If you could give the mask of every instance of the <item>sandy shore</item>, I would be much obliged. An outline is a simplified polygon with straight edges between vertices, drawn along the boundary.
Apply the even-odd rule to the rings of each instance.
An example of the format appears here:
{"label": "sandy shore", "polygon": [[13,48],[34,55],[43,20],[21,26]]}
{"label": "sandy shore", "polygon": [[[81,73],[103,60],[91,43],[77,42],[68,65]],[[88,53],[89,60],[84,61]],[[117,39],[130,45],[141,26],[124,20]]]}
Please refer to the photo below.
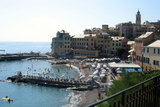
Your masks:
{"label": "sandy shore", "polygon": [[82,93],[81,99],[82,99],[80,103],[79,102],[78,107],[84,107],[92,103],[96,102],[96,101],[98,98],[98,94],[97,89],[96,89],[89,91],[85,91],[83,95]]}
{"label": "sandy shore", "polygon": [[[81,92],[83,93],[81,96],[81,100],[79,104],[78,103],[78,107],[84,107],[92,103],[96,102],[96,101],[98,98],[98,90],[96,89],[92,90],[86,91]],[[94,72],[90,69],[88,68],[84,68],[86,69],[80,69],[79,71],[81,75],[85,75],[87,77]],[[78,64],[75,64],[71,66],[76,66],[78,68],[82,67]]]}
{"label": "sandy shore", "polygon": [[[97,89],[93,89],[93,90],[86,91],[82,91],[81,100],[79,104],[78,103],[77,107],[84,107],[88,105],[97,101],[98,97],[98,90]],[[86,68],[82,69],[81,67],[82,65],[78,63],[71,63],[71,65],[67,64],[67,66],[71,66],[73,68],[77,69],[80,74],[81,75],[85,75],[83,76],[87,77],[92,74],[93,74],[94,70],[93,72],[90,68]],[[102,93],[101,96],[104,97],[105,95],[105,93]]]}

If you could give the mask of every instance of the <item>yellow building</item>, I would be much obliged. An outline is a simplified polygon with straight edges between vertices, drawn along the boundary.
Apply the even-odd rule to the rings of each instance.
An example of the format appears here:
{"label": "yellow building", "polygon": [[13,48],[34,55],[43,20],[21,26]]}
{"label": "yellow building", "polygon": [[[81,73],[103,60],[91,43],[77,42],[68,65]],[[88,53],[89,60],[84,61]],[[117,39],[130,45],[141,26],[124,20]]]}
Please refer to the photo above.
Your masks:
{"label": "yellow building", "polygon": [[104,32],[100,32],[102,33],[98,33],[96,36],[96,49],[100,51],[100,55],[103,56],[109,56],[110,53],[111,55],[110,43],[112,39],[111,38],[109,34]]}
{"label": "yellow building", "polygon": [[142,52],[143,56],[143,67],[145,71],[156,70],[160,70],[160,40],[157,40],[152,43],[148,45],[143,47],[143,54]]}
{"label": "yellow building", "polygon": [[92,57],[98,57],[98,51],[95,50],[95,43],[96,45],[95,40],[96,34],[86,34],[82,35],[76,35],[72,37],[71,48],[72,46],[73,51],[73,55],[76,56]]}
{"label": "yellow building", "polygon": [[116,54],[118,48],[124,47],[123,46],[123,42],[125,39],[125,37],[119,37],[115,36],[117,37],[111,37],[112,39],[110,43],[110,49],[112,54]]}

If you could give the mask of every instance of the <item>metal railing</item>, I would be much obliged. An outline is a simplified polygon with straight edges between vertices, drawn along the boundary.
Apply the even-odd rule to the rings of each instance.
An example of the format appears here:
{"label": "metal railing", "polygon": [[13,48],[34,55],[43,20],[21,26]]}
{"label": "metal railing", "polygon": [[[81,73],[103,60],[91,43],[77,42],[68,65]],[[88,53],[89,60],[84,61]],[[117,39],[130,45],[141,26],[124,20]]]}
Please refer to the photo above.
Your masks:
{"label": "metal railing", "polygon": [[97,106],[104,107],[160,107],[160,75],[153,77],[149,79],[135,85],[127,89],[121,91],[113,95],[103,99],[99,101],[89,105],[86,107],[93,107]]}

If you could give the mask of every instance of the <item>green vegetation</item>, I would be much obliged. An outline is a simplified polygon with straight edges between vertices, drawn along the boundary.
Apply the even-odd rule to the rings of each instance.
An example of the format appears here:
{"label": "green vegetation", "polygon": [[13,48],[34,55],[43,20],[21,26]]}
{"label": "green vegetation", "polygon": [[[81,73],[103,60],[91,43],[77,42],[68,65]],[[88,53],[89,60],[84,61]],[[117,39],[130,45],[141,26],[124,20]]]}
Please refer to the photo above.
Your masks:
{"label": "green vegetation", "polygon": [[[137,84],[138,83],[143,82],[143,81],[155,76],[160,74],[160,72],[133,72],[127,73],[123,72],[121,75],[121,79],[119,80],[114,80],[113,83],[115,85],[111,86],[111,89],[110,87],[109,92],[107,92],[107,96],[110,96],[118,92],[128,88],[132,86]],[[118,101],[119,101],[121,96],[117,96],[116,98],[112,98],[112,99],[108,101],[110,102],[105,102],[99,105],[98,107],[103,107],[107,105],[109,104],[107,103],[113,104],[113,102]],[[131,91],[126,92],[128,93],[128,94],[132,92],[133,90],[134,92],[134,89]],[[145,85],[149,84],[150,83],[146,83]],[[139,88],[141,87],[136,87]]]}
{"label": "green vegetation", "polygon": [[121,79],[119,80],[114,80],[113,84],[114,82],[114,85],[109,89],[109,93],[108,91],[107,96],[113,95],[114,94],[122,90],[130,87],[137,84],[138,83],[139,83],[152,77],[160,74],[160,72],[154,72],[150,73],[146,72],[132,72],[128,73],[122,73],[121,75]]}
{"label": "green vegetation", "polygon": [[117,50],[117,55],[119,58],[123,58],[123,54],[126,53],[128,53],[128,51],[123,47],[119,48]]}

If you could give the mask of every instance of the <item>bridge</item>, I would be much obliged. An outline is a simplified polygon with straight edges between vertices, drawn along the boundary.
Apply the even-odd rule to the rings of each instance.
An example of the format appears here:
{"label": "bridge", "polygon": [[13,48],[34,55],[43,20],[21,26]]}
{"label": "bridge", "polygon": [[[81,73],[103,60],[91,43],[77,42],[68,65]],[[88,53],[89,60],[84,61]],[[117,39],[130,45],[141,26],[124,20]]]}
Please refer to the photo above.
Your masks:
{"label": "bridge", "polygon": [[129,88],[121,91],[113,95],[103,99],[99,101],[89,105],[86,107],[93,107],[97,106],[104,107],[160,107],[160,75],[159,75],[157,76],[156,76],[144,81]]}

